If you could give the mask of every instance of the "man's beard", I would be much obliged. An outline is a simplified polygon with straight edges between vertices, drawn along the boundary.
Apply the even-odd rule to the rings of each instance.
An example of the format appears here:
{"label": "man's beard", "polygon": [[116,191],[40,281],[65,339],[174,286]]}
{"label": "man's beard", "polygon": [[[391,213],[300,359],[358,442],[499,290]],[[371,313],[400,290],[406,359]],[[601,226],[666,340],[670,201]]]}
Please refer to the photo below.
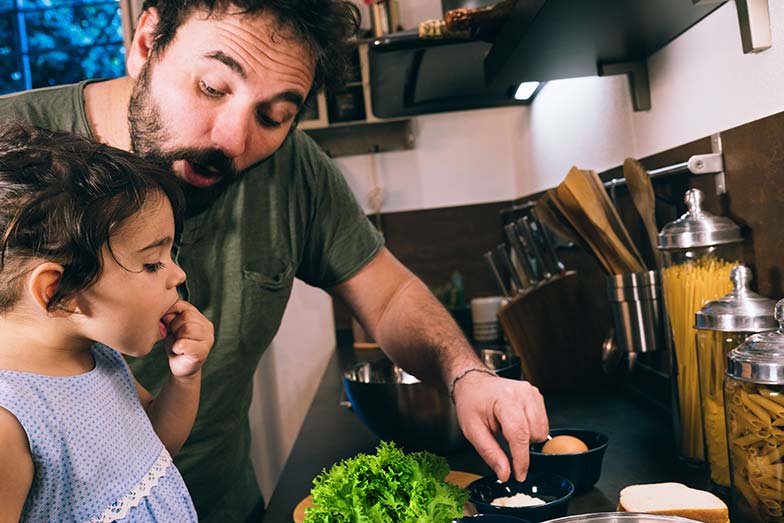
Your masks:
{"label": "man's beard", "polygon": [[206,173],[213,169],[220,173],[221,181],[207,188],[198,188],[178,178],[186,198],[187,206],[187,215],[195,215],[206,209],[225,189],[230,184],[238,179],[242,174],[233,166],[231,159],[218,149],[179,148],[166,152],[161,149],[160,144],[170,142],[171,134],[165,129],[158,104],[153,98],[150,91],[151,62],[147,61],[143,67],[131,95],[128,110],[128,119],[132,152],[172,172],[173,163],[178,160],[186,160],[197,170]]}

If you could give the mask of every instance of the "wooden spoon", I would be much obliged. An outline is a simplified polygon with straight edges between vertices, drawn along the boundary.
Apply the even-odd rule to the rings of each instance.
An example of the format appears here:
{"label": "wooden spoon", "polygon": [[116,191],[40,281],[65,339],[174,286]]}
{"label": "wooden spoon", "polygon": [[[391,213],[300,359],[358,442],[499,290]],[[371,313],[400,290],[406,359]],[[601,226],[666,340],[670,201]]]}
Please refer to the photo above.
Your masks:
{"label": "wooden spoon", "polygon": [[645,168],[636,160],[632,158],[627,158],[624,162],[623,171],[634,205],[641,217],[651,246],[653,256],[657,267],[661,267],[661,254],[658,248],[658,231],[655,220],[655,196],[650,178]]}

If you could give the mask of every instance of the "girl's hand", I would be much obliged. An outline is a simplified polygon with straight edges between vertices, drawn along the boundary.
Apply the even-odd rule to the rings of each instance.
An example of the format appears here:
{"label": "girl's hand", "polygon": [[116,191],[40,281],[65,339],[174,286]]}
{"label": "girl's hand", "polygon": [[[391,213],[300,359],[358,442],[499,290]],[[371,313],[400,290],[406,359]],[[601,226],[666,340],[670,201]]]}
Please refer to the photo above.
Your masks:
{"label": "girl's hand", "polygon": [[169,333],[164,343],[169,359],[169,365],[173,376],[181,378],[192,376],[200,371],[214,342],[213,324],[191,304],[183,300],[178,300],[167,312],[162,319]]}

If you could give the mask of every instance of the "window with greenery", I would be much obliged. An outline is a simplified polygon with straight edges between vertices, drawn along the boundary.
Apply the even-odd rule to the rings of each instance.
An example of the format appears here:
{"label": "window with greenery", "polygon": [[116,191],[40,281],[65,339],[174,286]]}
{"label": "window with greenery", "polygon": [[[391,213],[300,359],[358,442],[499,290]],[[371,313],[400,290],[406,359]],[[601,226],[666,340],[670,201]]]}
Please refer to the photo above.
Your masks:
{"label": "window with greenery", "polygon": [[0,0],[0,94],[35,88],[76,82],[88,78],[109,78],[124,75],[125,65],[120,8],[117,0]]}

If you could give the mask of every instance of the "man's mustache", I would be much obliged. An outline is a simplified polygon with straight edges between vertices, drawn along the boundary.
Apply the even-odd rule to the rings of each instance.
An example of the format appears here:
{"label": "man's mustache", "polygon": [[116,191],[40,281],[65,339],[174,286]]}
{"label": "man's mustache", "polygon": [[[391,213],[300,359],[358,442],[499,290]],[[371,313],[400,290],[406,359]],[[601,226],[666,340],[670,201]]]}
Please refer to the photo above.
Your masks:
{"label": "man's mustache", "polygon": [[150,159],[170,170],[174,162],[179,160],[183,160],[187,161],[201,170],[214,171],[228,181],[234,180],[239,177],[241,173],[235,168],[231,159],[218,149],[179,149],[169,152],[156,154]]}

